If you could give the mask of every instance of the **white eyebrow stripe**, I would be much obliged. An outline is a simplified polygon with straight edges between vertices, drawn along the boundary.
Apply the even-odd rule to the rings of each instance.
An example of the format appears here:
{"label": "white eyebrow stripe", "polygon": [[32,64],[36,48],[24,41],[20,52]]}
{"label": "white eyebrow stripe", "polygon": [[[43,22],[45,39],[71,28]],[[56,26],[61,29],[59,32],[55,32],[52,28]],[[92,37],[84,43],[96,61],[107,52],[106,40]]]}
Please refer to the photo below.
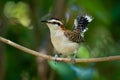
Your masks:
{"label": "white eyebrow stripe", "polygon": [[60,21],[54,19],[52,20],[47,21],[52,23],[53,22],[57,22],[61,24],[62,25],[64,24]]}

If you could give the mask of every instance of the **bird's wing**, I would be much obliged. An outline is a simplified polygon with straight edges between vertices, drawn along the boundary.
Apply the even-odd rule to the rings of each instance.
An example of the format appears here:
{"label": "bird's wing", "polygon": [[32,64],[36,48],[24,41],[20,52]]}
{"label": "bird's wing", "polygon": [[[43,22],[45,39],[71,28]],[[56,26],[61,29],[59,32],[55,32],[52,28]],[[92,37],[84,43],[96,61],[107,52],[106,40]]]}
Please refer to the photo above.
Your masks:
{"label": "bird's wing", "polygon": [[67,29],[64,33],[67,38],[71,41],[78,43],[80,43],[84,41],[84,39],[80,34],[79,32],[72,31],[68,30]]}
{"label": "bird's wing", "polygon": [[78,16],[74,21],[74,30],[73,31],[67,30],[64,32],[65,36],[69,38],[70,41],[71,39],[71,41],[79,43],[84,41],[84,34],[87,30],[88,28],[87,27],[88,23],[89,23],[94,19],[90,16],[86,15],[81,15],[83,16]]}

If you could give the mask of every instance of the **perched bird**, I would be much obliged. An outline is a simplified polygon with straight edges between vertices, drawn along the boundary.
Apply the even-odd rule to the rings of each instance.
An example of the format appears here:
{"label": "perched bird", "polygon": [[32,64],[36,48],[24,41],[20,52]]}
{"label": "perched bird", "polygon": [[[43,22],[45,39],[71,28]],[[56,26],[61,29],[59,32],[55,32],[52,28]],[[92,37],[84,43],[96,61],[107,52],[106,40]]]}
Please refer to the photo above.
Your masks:
{"label": "perched bird", "polygon": [[[84,34],[88,28],[87,27],[88,23],[89,23],[91,22],[93,18],[91,16],[85,15],[81,15],[83,16],[78,16],[74,21],[74,29],[72,31],[65,28],[63,24],[59,19],[53,18],[52,18],[48,20],[43,21],[41,22],[45,22],[47,25],[50,31],[50,33],[51,41],[54,47],[57,52],[63,54],[61,55],[65,55],[76,54],[77,53],[77,49],[79,48],[80,43],[84,42]],[[74,56],[75,58],[75,55]]]}

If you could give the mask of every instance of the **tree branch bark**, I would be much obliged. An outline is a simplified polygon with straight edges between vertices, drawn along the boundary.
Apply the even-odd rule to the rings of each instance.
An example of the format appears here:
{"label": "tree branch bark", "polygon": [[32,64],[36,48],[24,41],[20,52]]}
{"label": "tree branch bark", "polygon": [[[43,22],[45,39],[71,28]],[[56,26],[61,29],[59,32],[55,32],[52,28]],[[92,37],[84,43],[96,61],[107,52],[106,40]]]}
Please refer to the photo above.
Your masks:
{"label": "tree branch bark", "polygon": [[[51,56],[40,53],[35,51],[22,46],[11,41],[2,37],[0,37],[0,41],[10,45],[16,48],[25,52],[29,54],[31,54],[35,56],[40,57],[47,60],[55,60],[55,58]],[[99,58],[94,58],[80,59],[75,59],[75,63],[79,63],[88,62],[97,62],[110,61],[120,60],[120,55],[116,55],[118,56],[111,56]],[[72,62],[71,58],[57,58],[56,61],[67,62]]]}

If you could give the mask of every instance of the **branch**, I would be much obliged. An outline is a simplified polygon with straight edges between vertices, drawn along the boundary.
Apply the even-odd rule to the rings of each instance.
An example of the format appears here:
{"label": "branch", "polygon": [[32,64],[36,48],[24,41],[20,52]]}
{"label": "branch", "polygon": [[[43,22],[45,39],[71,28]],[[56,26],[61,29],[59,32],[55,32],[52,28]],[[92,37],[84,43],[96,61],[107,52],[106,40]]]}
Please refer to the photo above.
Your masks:
{"label": "branch", "polygon": [[[10,45],[16,48],[25,52],[29,54],[31,54],[35,56],[40,57],[47,60],[55,60],[55,58],[51,56],[40,53],[35,51],[22,46],[11,41],[2,37],[0,37],[0,41]],[[95,58],[83,59],[75,59],[75,63],[79,63],[82,62],[80,63],[87,62],[98,62],[109,61],[120,60],[120,56],[119,55],[117,56],[112,56],[99,58]],[[56,61],[67,62],[72,62],[71,59],[72,58],[57,58]]]}

